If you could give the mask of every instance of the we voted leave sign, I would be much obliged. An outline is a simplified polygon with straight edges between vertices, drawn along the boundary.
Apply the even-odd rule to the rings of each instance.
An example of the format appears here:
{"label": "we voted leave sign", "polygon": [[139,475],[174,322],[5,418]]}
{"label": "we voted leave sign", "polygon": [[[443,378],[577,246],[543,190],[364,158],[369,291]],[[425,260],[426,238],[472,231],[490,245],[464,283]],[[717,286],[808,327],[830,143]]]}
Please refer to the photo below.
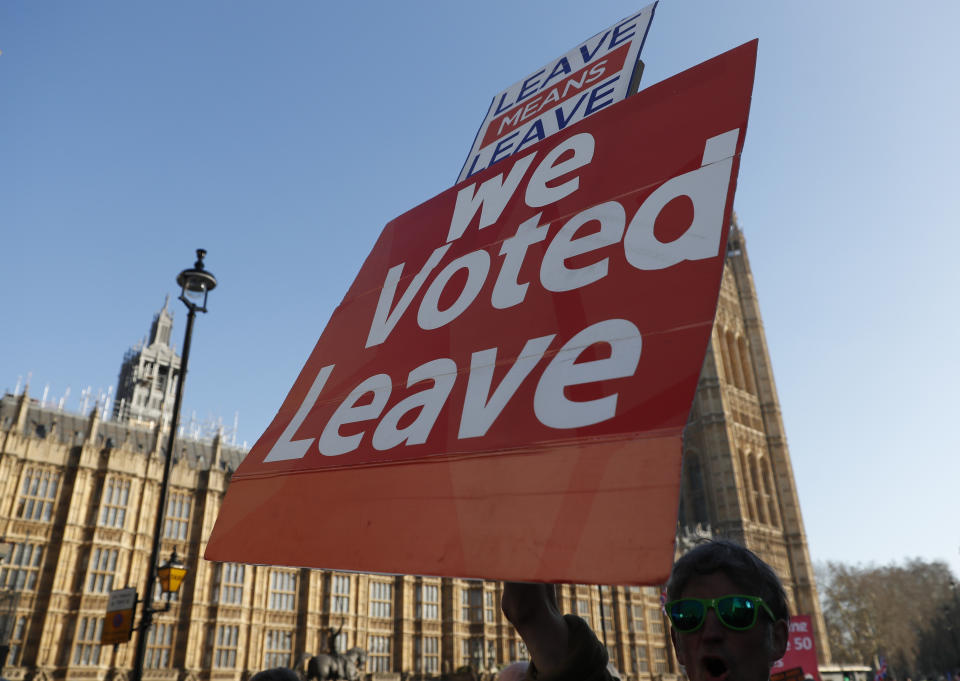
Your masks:
{"label": "we voted leave sign", "polygon": [[233,476],[205,554],[211,560],[396,573],[609,584],[663,582],[672,562],[680,480],[682,430],[688,417],[715,314],[739,159],[746,129],[756,54],[756,40],[653,86],[458,184],[388,224],[322,334],[276,417]]}
{"label": "we voted leave sign", "polygon": [[538,142],[625,98],[628,92],[656,6],[655,2],[595,35],[494,96],[458,178],[459,182],[504,159],[521,152]]}

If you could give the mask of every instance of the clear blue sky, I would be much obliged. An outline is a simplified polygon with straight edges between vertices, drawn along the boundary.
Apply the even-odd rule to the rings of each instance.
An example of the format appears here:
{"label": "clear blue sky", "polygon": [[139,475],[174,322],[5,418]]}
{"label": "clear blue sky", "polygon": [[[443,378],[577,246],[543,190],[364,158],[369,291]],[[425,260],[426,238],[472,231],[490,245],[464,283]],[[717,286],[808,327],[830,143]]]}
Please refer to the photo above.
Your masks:
{"label": "clear blue sky", "polygon": [[[185,397],[184,417],[239,419],[238,439],[253,442],[266,427],[385,222],[453,184],[492,94],[643,5],[622,0],[383,3],[270,2],[36,2],[8,0],[0,4],[0,262],[5,294],[0,315],[0,389],[10,391],[32,371],[31,394],[57,400],[70,388],[67,408],[77,410],[82,389],[114,386],[123,353],[143,335],[197,246],[208,249],[207,267],[221,280],[196,328]],[[911,556],[947,560],[960,576],[960,527],[957,523],[960,473],[954,388],[960,381],[957,309],[960,193],[956,187],[960,121],[958,3],[812,2],[665,0],[659,4],[644,52],[644,87],[751,39],[759,37],[759,64],[736,201],[757,284],[813,560],[885,562]],[[181,343],[185,314],[176,301],[176,345]]]}

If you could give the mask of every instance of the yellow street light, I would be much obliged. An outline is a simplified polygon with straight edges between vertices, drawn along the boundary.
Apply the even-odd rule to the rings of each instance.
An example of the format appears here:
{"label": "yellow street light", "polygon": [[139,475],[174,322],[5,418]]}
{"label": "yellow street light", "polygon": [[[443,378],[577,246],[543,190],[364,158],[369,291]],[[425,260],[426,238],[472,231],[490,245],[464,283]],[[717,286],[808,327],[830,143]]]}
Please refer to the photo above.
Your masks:
{"label": "yellow street light", "polygon": [[182,582],[187,573],[187,569],[183,563],[179,560],[175,548],[170,558],[160,565],[157,571],[162,594],[175,595],[179,590]]}

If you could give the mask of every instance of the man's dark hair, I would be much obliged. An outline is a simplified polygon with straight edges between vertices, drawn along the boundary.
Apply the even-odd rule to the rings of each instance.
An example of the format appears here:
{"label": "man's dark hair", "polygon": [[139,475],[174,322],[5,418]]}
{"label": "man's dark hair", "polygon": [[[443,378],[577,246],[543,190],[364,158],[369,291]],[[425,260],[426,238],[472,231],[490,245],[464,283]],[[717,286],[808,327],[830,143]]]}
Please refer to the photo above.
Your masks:
{"label": "man's dark hair", "polygon": [[742,546],[728,540],[711,540],[695,547],[675,562],[667,586],[667,599],[671,601],[679,598],[689,581],[696,576],[722,572],[747,595],[760,596],[778,619],[788,620],[789,614],[785,591],[780,580],[770,566],[749,550]]}

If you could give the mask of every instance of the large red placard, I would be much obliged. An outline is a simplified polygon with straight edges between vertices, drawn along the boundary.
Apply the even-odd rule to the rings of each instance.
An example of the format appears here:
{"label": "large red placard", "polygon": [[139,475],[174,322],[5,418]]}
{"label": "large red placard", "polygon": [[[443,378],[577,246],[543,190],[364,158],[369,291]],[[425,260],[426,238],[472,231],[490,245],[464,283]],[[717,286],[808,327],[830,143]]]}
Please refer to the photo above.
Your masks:
{"label": "large red placard", "polygon": [[672,561],[680,475],[681,433],[689,412],[713,321],[740,152],[746,127],[756,54],[756,40],[639,93],[446,191],[388,224],[321,337],[275,419],[235,473],[206,551],[207,559],[381,572],[549,581],[651,583],[664,580]]}

